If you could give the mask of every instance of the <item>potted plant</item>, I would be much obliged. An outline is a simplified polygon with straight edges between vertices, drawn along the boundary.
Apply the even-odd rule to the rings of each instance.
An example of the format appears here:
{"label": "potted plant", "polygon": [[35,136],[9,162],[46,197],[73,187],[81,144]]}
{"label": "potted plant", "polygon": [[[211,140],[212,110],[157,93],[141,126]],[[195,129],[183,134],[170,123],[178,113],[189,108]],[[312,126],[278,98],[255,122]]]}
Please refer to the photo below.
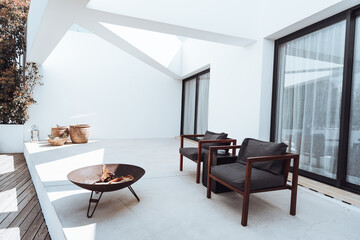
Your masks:
{"label": "potted plant", "polygon": [[43,85],[40,81],[41,77],[36,63],[26,63],[25,59],[26,53],[26,27],[27,15],[29,7],[29,1],[9,0],[2,0],[0,3],[1,14],[0,15],[0,106],[0,152],[22,152],[23,146],[23,125],[29,117],[27,111],[29,106],[36,102],[33,97],[33,91],[36,85]]}

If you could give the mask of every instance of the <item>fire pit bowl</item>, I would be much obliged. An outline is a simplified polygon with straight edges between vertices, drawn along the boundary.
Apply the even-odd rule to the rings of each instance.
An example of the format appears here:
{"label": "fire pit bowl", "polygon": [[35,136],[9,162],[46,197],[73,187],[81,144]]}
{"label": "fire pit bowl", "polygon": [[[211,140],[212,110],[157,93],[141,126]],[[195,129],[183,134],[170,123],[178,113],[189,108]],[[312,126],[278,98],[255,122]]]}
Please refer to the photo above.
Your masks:
{"label": "fire pit bowl", "polygon": [[145,170],[142,168],[137,166],[124,164],[105,164],[106,168],[115,174],[116,177],[131,175],[135,178],[133,181],[122,183],[117,183],[102,185],[95,185],[94,183],[100,179],[102,173],[102,169],[103,165],[101,164],[99,165],[89,166],[74,170],[67,175],[67,178],[72,182],[80,187],[91,191],[104,192],[114,191],[130,186],[138,180],[145,174]]}
{"label": "fire pit bowl", "polygon": [[[102,185],[94,184],[96,182],[101,178],[103,165],[101,164],[99,165],[89,166],[74,170],[67,175],[67,177],[71,182],[80,187],[92,191],[89,201],[89,205],[87,215],[90,219],[92,217],[103,193],[103,192],[107,192],[119,190],[126,187],[131,191],[138,201],[140,200],[133,189],[132,189],[131,185],[137,181],[145,174],[145,170],[142,168],[134,165],[122,164],[105,164],[105,167],[109,170],[114,173],[115,177],[119,177],[128,175],[132,175],[134,178],[134,180],[128,182],[107,184]],[[95,206],[91,214],[89,214],[91,205],[91,203],[95,203]],[[100,195],[97,199],[93,198],[94,191],[95,195],[100,193]]]}

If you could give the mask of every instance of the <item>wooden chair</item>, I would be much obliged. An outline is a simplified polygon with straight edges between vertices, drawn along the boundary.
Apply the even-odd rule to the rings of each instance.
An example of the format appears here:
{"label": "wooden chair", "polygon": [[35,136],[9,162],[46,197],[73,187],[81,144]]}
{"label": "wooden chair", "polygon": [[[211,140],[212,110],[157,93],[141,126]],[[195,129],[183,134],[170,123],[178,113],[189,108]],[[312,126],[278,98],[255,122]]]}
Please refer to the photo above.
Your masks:
{"label": "wooden chair", "polygon": [[[218,146],[210,147],[209,152],[208,167],[207,194],[207,198],[211,198],[210,181],[216,181],[220,183],[243,196],[242,217],[241,224],[246,227],[247,225],[250,194],[254,193],[272,191],[287,189],[291,190],[291,194],[290,215],[296,215],[296,207],[297,189],[299,162],[299,155],[297,154],[285,153],[287,145],[283,146],[284,154],[265,154],[268,156],[262,156],[264,151],[261,151],[257,154],[253,147],[250,152],[246,149],[240,149],[243,144],[249,149],[249,141],[255,141],[258,143],[258,147],[268,143],[253,139],[245,139],[243,143],[242,145],[231,146]],[[234,163],[227,164],[216,166],[211,166],[213,151],[221,149],[231,150],[239,149],[240,147],[239,156],[234,158]],[[290,162],[293,158],[293,167],[292,184],[288,186],[287,181],[290,166]],[[281,172],[274,172],[268,170],[274,170],[275,168],[271,169],[270,165],[277,166],[276,170]],[[277,143],[269,143],[273,145]]]}
{"label": "wooden chair", "polygon": [[[180,154],[180,171],[183,171],[183,156],[188,158],[197,164],[196,173],[196,183],[200,183],[200,175],[201,163],[203,160],[203,152],[208,150],[209,146],[224,145],[232,145],[230,144],[236,145],[236,140],[227,138],[227,134],[223,133],[219,134],[208,131],[204,134],[186,135],[181,135],[179,152]],[[184,138],[197,138],[202,137],[203,139],[198,141],[198,147],[190,147],[184,148]],[[221,138],[217,139],[213,139],[215,138],[214,134],[218,135]]]}

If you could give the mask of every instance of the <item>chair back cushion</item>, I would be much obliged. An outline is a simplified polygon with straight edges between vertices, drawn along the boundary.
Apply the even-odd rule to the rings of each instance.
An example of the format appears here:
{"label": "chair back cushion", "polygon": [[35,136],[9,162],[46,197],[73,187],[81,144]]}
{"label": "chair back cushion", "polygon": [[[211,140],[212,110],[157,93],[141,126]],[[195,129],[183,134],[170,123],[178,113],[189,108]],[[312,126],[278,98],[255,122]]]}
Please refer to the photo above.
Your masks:
{"label": "chair back cushion", "polygon": [[[258,140],[256,139],[246,138],[243,142],[240,149],[237,161],[241,163],[246,164],[246,159],[249,157],[267,156],[280,155],[285,154],[288,146],[284,143],[267,142]],[[253,167],[276,174],[281,174],[282,172],[283,161],[276,160],[272,161],[260,162],[253,163]]]}
{"label": "chair back cushion", "polygon": [[[228,135],[227,133],[215,133],[210,131],[206,131],[204,136],[203,139],[204,140],[213,140],[226,139]],[[202,148],[209,149],[210,146],[229,145],[230,144],[222,143],[204,143],[206,144],[202,144]]]}

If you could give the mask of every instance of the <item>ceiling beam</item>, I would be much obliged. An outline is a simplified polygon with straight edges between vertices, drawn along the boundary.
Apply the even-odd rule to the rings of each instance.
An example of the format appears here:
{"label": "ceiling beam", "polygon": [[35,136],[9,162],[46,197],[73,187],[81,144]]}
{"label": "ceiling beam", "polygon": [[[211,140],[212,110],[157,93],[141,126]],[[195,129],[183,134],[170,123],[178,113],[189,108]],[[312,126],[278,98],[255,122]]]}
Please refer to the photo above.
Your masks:
{"label": "ceiling beam", "polygon": [[71,0],[49,0],[45,1],[41,0],[32,0],[30,7],[30,12],[28,22],[28,31],[31,32],[31,39],[29,39],[27,49],[27,62],[35,62],[41,65],[51,53],[74,22],[74,18],[85,8],[89,0],[79,0],[75,1]]}
{"label": "ceiling beam", "polygon": [[95,21],[113,24],[129,27],[152,31],[175,35],[180,36],[214,42],[231,45],[243,47],[255,42],[255,40],[212,32],[191,28],[176,25],[154,21],[112,13],[86,8],[85,11],[87,15],[92,17]]}

